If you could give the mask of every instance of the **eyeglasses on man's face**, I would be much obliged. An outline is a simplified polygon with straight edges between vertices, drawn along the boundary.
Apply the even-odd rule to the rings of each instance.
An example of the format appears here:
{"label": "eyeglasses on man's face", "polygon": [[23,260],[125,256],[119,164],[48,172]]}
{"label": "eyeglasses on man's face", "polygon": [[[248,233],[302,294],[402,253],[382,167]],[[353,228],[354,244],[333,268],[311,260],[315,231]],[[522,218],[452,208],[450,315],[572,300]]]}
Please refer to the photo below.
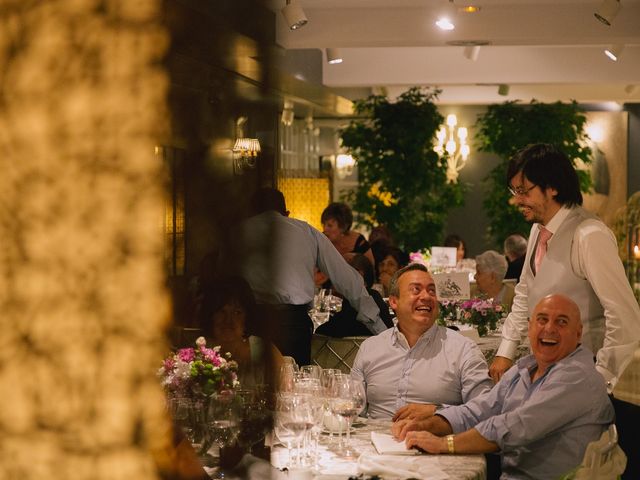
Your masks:
{"label": "eyeglasses on man's face", "polygon": [[509,191],[512,196],[522,196],[526,195],[533,189],[538,185],[531,185],[533,186],[527,188],[523,186],[514,187],[510,186],[508,188]]}

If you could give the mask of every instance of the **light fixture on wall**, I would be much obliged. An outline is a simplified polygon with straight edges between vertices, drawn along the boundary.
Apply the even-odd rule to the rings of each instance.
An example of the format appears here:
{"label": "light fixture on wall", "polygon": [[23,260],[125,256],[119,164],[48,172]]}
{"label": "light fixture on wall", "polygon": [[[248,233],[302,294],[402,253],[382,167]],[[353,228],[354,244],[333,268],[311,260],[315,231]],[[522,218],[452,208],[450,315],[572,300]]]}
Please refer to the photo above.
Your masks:
{"label": "light fixture on wall", "polygon": [[326,52],[327,62],[330,64],[338,64],[343,62],[343,60],[340,49],[336,48],[326,48]]}
{"label": "light fixture on wall", "polygon": [[617,44],[619,45],[613,45],[609,47],[604,50],[605,55],[611,60],[614,61],[618,61],[622,52],[624,48],[624,45],[623,45]]}
{"label": "light fixture on wall", "polygon": [[460,171],[465,165],[468,159],[470,152],[470,148],[467,143],[468,131],[466,127],[457,127],[457,118],[455,114],[449,114],[446,119],[447,129],[443,126],[437,133],[437,144],[433,149],[442,159],[446,158],[447,166],[446,176],[449,183],[456,183]]}
{"label": "light fixture on wall", "polygon": [[498,94],[502,96],[507,96],[509,95],[510,87],[509,85],[505,84],[499,84],[498,87]]}
{"label": "light fixture on wall", "polygon": [[233,165],[234,173],[240,175],[244,173],[244,171],[255,168],[257,164],[257,157],[261,150],[260,143],[257,138],[244,137],[244,126],[249,118],[241,116],[236,120],[236,139],[232,150],[233,154]]}
{"label": "light fixture on wall", "polygon": [[300,4],[292,0],[286,0],[286,5],[281,10],[287,24],[291,30],[296,30],[302,27],[308,23],[307,18]]}
{"label": "light fixture on wall", "polygon": [[337,175],[339,179],[344,179],[352,174],[355,166],[355,160],[352,155],[346,154],[340,154],[336,156],[335,162],[335,166]]}
{"label": "light fixture on wall", "polygon": [[619,0],[604,0],[600,6],[594,13],[595,18],[609,27],[619,12],[621,6]]}
{"label": "light fixture on wall", "polygon": [[283,110],[281,116],[281,122],[284,126],[288,127],[292,126],[295,116],[294,111],[294,107],[293,102],[285,99],[284,104]]}

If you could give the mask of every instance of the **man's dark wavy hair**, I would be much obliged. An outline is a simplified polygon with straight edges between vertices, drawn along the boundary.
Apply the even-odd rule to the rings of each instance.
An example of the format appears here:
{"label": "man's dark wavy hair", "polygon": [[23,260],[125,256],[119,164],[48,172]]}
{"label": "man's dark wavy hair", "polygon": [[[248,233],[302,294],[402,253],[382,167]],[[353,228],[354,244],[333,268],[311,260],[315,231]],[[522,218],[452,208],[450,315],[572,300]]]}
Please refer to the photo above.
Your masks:
{"label": "man's dark wavy hair", "polygon": [[558,191],[555,199],[559,204],[569,206],[582,205],[583,199],[577,174],[570,160],[566,154],[553,145],[540,143],[527,146],[515,153],[508,164],[507,175],[507,184],[509,185],[514,177],[521,172],[528,180],[542,189],[552,188]]}

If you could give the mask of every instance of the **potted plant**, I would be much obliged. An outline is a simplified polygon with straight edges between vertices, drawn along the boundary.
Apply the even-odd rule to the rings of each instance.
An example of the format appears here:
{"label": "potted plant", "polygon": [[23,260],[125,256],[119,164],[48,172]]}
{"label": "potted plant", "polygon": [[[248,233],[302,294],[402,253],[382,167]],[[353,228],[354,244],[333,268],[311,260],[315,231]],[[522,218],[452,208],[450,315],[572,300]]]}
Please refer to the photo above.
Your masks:
{"label": "potted plant", "polygon": [[357,224],[369,226],[384,225],[389,228],[401,247],[408,251],[416,251],[440,242],[448,211],[463,204],[463,186],[448,182],[446,176],[446,163],[434,150],[434,141],[437,132],[444,120],[433,101],[438,96],[439,90],[429,90],[413,87],[391,102],[386,95],[372,95],[365,99],[355,101],[355,113],[359,118],[352,120],[347,127],[340,130],[342,144],[357,161],[358,171],[358,186],[343,197],[352,206]]}

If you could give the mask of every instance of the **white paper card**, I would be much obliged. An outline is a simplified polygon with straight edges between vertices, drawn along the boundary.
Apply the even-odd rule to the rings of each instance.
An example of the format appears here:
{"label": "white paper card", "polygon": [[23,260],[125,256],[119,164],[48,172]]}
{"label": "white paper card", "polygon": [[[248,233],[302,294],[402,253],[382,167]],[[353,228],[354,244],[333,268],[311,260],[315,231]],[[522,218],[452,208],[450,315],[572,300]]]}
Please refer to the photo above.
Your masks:
{"label": "white paper card", "polygon": [[470,285],[468,272],[450,272],[448,273],[443,273],[433,274],[434,279],[436,286],[436,293],[439,300],[461,300],[470,298]]}
{"label": "white paper card", "polygon": [[455,247],[451,247],[433,246],[431,252],[430,267],[455,267],[457,263],[457,250]]}
{"label": "white paper card", "polygon": [[399,441],[389,434],[384,434],[375,432],[371,432],[371,440],[376,450],[380,454],[407,455],[417,455],[421,453],[414,449],[408,449],[403,441]]}

